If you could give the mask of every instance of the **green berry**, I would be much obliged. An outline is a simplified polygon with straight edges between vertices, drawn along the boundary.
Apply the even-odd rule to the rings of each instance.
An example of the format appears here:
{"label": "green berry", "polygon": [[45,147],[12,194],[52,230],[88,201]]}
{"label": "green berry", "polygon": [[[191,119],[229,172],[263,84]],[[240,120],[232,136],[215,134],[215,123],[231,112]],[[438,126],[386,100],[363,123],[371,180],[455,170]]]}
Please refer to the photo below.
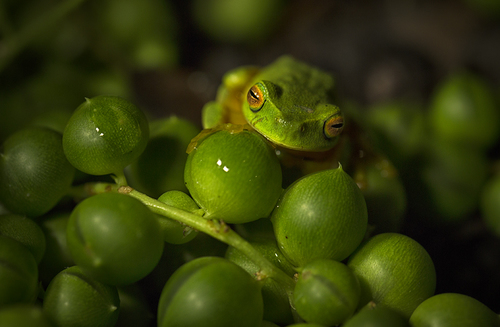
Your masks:
{"label": "green berry", "polygon": [[67,243],[66,233],[70,212],[63,212],[45,216],[44,216],[42,221],[39,223],[45,235],[46,243],[46,251],[44,256],[39,265],[39,271],[40,279],[44,286],[48,285],[52,278],[67,267],[75,265],[75,263],[68,248]]}
{"label": "green berry", "polygon": [[47,288],[44,298],[43,305],[43,311],[57,326],[102,327],[111,327],[115,325],[118,317],[120,304],[118,294],[116,287],[104,284],[84,274],[78,266],[74,266],[66,269],[56,275]]}
{"label": "green berry", "polygon": [[22,302],[30,302],[34,301],[37,295],[38,277],[38,270],[36,261],[31,252],[22,244],[7,236],[0,235],[0,307],[8,304],[12,304]]}
{"label": "green berry", "polygon": [[[198,232],[189,227],[169,218],[162,216],[158,216],[158,221],[163,232],[165,242],[172,244],[183,244],[190,241],[197,236]],[[191,197],[184,192],[172,190],[161,195],[158,199],[161,202],[174,207],[193,213],[198,212],[199,208]]]}
{"label": "green berry", "polygon": [[151,272],[160,259],[164,245],[162,231],[154,213],[138,200],[130,196],[118,193],[102,193],[86,199],[80,203],[73,211],[69,219],[67,229],[67,240],[69,249],[75,262],[88,275],[104,283],[112,285],[124,285],[133,283],[141,279]]}
{"label": "green berry", "polygon": [[282,191],[281,185],[282,179],[280,164],[273,150],[263,138],[255,132],[246,130],[236,130],[230,129],[219,130],[200,141],[189,154],[184,174],[185,183],[192,197],[205,213],[204,217],[208,219],[221,219],[228,223],[245,223],[269,216],[275,205]]}
{"label": "green berry", "polygon": [[417,242],[409,237],[398,233],[384,233],[372,237],[365,243],[349,258],[348,265],[357,277],[361,285],[361,294],[360,307],[371,301],[378,305],[387,307],[396,311],[408,318],[420,303],[434,294],[436,283],[436,274],[433,262],[426,250]]}
{"label": "green berry", "polygon": [[368,327],[366,326],[375,327],[410,327],[407,319],[402,315],[396,311],[387,307],[375,305],[372,303],[370,303],[364,307],[360,310],[350,319],[342,326],[345,327]]}
{"label": "green berry", "polygon": [[252,43],[263,40],[276,25],[279,19],[279,15],[285,2],[280,0],[198,0],[193,2],[192,6],[193,14],[195,21],[201,29],[213,38],[220,41],[234,43]]}
{"label": "green berry", "polygon": [[181,267],[173,274],[165,285],[158,306],[158,327],[178,326],[235,327],[260,327],[263,315],[263,303],[259,284],[243,269],[230,261],[216,257],[203,257],[189,262]]}
{"label": "green berry", "polygon": [[88,174],[94,175],[121,174],[124,168],[138,158],[145,148],[149,137],[149,128],[147,120],[143,112],[132,103],[122,98],[110,96],[98,96],[87,100],[76,109],[65,128],[63,136],[63,146],[65,155],[74,167]]}
{"label": "green berry", "polygon": [[38,264],[40,262],[45,254],[46,244],[46,239],[44,233],[38,224],[32,220],[22,216],[12,214],[0,215],[0,235],[4,235],[10,237],[24,245],[28,248],[33,255]]}
{"label": "green berry", "polygon": [[0,313],[0,326],[5,327],[55,327],[39,306],[32,304],[17,304],[1,308]]}
{"label": "green berry", "polygon": [[360,189],[349,175],[340,168],[328,170],[306,176],[294,183],[285,191],[272,214],[271,219],[279,248],[294,266],[302,266],[316,259],[324,259],[343,260],[353,252],[363,239],[367,226],[367,211],[365,201]]}
{"label": "green berry", "polygon": [[431,297],[427,299],[418,306],[410,317],[410,322],[413,327],[425,327],[429,326],[450,327],[470,327],[481,326],[496,327],[500,326],[500,317],[485,305],[474,298],[462,294],[452,293],[443,293]]}
{"label": "green berry", "polygon": [[52,209],[68,191],[73,180],[74,168],[67,160],[63,151],[61,134],[53,130],[40,127],[31,127],[19,131],[9,137],[3,144],[3,150],[0,156],[0,200],[7,209],[14,213],[33,217],[42,215]]}
{"label": "green berry", "polygon": [[419,153],[426,141],[424,111],[420,108],[411,103],[399,102],[393,102],[389,103],[379,104],[369,108],[366,113],[366,118],[370,129],[374,131],[374,143],[398,166],[403,165],[403,170],[405,164]]}
{"label": "green berry", "polygon": [[431,126],[438,137],[449,141],[481,147],[488,147],[498,140],[500,129],[500,114],[497,107],[496,100],[488,84],[478,76],[467,72],[458,72],[445,79],[436,91],[429,114]]}
{"label": "green berry", "polygon": [[306,264],[299,275],[294,291],[294,305],[299,315],[308,322],[330,326],[342,323],[352,316],[356,309],[360,298],[360,285],[356,277],[349,267],[342,263],[337,261],[325,259],[319,259]]}
{"label": "green berry", "polygon": [[429,147],[428,159],[425,164],[421,172],[424,181],[431,199],[431,207],[439,214],[438,219],[442,221],[446,221],[451,222],[465,219],[478,208],[482,188],[487,178],[488,170],[488,160],[485,153],[476,148],[462,146],[441,141],[435,141]]}

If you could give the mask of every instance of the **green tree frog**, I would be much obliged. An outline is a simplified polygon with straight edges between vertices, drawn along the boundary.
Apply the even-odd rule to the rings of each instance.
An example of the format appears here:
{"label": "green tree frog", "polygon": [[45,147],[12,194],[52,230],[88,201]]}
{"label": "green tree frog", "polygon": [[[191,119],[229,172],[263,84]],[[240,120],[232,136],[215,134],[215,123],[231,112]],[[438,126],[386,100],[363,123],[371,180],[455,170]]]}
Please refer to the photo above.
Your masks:
{"label": "green tree frog", "polygon": [[[339,163],[355,180],[368,201],[387,204],[380,209],[368,204],[369,217],[385,219],[400,220],[402,216],[402,211],[394,212],[393,201],[400,199],[394,193],[401,194],[402,185],[397,176],[397,172],[389,161],[375,150],[364,136],[361,127],[362,115],[354,108],[348,108],[349,118],[354,117],[344,129],[345,117],[333,100],[334,80],[331,75],[288,56],[282,56],[268,66],[261,68],[253,66],[240,67],[228,72],[223,78],[223,83],[218,89],[215,101],[209,102],[203,107],[202,122],[205,130],[192,140],[188,152],[196,146],[197,142],[215,131],[222,129],[230,129],[236,132],[243,129],[253,129],[265,137],[275,148],[283,169],[283,183],[285,187],[300,177],[310,173],[338,167]],[[387,189],[397,190],[387,195],[388,202],[380,201],[380,193]],[[377,176],[383,176],[374,182],[369,173],[368,167],[374,167]],[[386,186],[395,184],[399,187]]]}
{"label": "green tree frog", "polygon": [[259,68],[251,66],[237,68],[227,73],[223,78],[223,82],[219,89],[215,100],[206,104],[203,109],[202,116],[203,128],[208,129],[225,123],[238,124],[247,124],[266,138],[277,147],[303,153],[314,152],[322,152],[332,149],[338,141],[338,137],[344,126],[344,120],[342,112],[333,102],[332,96],[334,85],[334,81],[331,75],[317,69],[288,56],[282,56],[265,68]]}

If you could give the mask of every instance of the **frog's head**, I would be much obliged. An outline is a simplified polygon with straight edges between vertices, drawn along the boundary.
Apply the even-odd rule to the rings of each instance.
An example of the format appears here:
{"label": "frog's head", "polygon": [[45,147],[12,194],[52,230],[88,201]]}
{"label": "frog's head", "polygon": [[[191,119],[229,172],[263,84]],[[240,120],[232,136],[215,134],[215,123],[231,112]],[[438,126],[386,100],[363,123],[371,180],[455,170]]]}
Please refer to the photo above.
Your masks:
{"label": "frog's head", "polygon": [[343,114],[337,106],[327,103],[327,99],[316,94],[307,88],[282,87],[270,81],[262,80],[253,85],[248,91],[243,109],[244,116],[250,125],[273,143],[282,147],[302,151],[325,151],[331,149],[336,143],[344,125]]}

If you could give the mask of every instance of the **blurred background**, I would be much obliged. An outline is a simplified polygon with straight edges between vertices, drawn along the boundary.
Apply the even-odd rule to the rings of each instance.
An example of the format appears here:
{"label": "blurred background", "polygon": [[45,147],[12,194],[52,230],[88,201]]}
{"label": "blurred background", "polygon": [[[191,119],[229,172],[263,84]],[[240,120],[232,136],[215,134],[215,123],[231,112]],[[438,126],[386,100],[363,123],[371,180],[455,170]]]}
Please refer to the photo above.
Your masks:
{"label": "blurred background", "polygon": [[[500,312],[500,208],[500,188],[485,201],[485,188],[494,189],[493,183],[500,185],[498,160],[500,121],[500,0],[379,0],[375,1],[295,0],[23,0],[1,0],[0,5],[0,142],[16,130],[33,123],[62,126],[84,98],[104,94],[122,96],[134,102],[148,114],[151,120],[176,115],[200,125],[202,104],[213,99],[224,72],[241,65],[267,65],[282,54],[289,54],[332,73],[336,77],[338,103],[354,105],[363,111],[373,143],[388,155],[398,169],[407,194],[408,207],[397,229],[421,243],[433,258],[437,271],[437,293],[452,292],[467,294],[483,302],[496,312]],[[452,123],[466,116],[465,123]]]}

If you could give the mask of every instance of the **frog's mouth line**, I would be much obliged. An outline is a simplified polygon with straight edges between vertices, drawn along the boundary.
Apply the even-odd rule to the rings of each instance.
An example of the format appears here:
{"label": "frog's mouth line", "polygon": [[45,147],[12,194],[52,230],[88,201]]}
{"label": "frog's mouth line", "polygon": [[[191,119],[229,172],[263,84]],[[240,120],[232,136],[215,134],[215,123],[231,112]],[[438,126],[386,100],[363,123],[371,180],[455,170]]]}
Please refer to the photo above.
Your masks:
{"label": "frog's mouth line", "polygon": [[320,149],[309,149],[304,146],[298,146],[287,145],[272,137],[263,133],[257,128],[256,124],[266,119],[266,117],[263,117],[252,123],[251,127],[271,143],[275,147],[281,148],[284,150],[295,153],[296,151],[296,154],[301,153],[300,156],[304,157],[317,156],[316,153],[322,153],[331,150],[331,147],[328,147]]}
{"label": "frog's mouth line", "polygon": [[256,120],[253,120],[248,123],[252,124],[250,125],[255,128],[255,126],[261,122],[266,119],[266,117],[262,117]]}

